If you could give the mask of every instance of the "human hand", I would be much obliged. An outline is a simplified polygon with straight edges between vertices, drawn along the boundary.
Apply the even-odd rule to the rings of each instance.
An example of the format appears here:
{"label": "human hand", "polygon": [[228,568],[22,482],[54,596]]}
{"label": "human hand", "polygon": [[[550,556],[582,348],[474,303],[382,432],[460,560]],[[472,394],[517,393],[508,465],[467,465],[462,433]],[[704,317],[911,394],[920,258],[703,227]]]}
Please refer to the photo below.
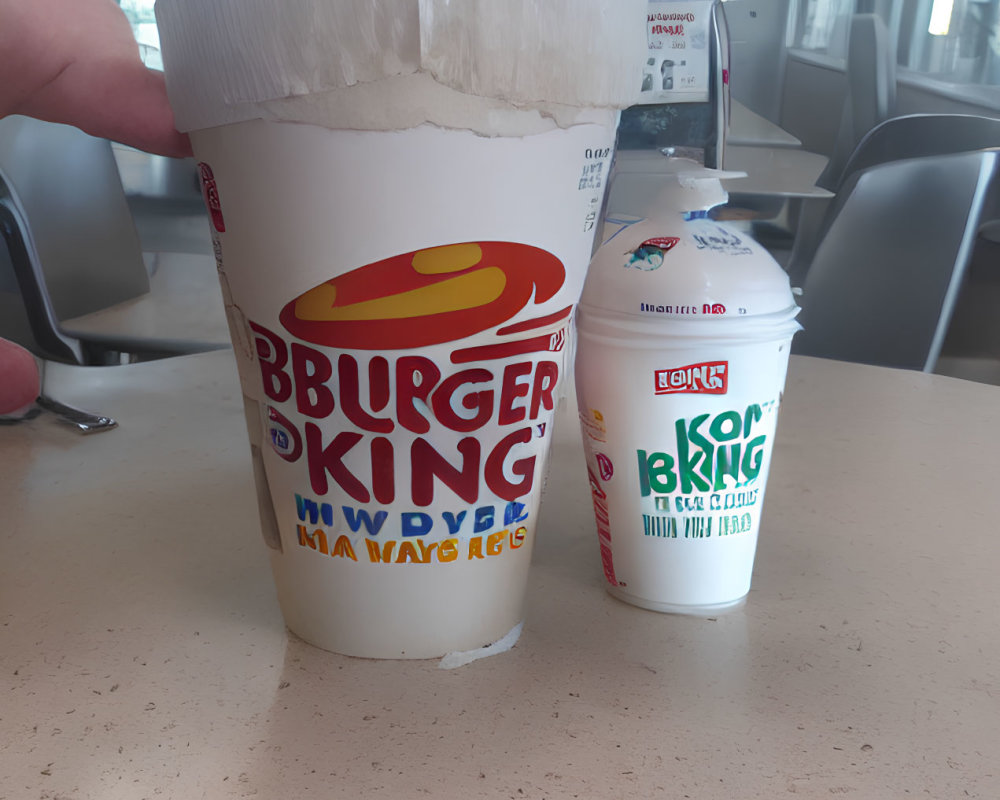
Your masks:
{"label": "human hand", "polygon": [[0,338],[0,414],[8,414],[16,412],[33,402],[40,392],[40,381],[38,367],[33,357],[28,351],[9,341]]}
{"label": "human hand", "polygon": [[152,153],[180,157],[191,155],[189,138],[175,129],[162,74],[144,67],[130,25],[120,8],[111,0],[0,0],[0,116],[20,114],[48,121],[73,125],[92,135],[117,141]]}

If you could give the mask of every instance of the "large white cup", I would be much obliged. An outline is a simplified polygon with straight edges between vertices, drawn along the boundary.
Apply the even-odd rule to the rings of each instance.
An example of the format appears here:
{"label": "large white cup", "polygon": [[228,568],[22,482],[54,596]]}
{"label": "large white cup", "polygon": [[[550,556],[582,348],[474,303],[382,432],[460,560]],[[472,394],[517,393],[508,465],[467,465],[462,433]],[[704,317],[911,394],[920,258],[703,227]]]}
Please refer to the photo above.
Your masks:
{"label": "large white cup", "polygon": [[580,179],[606,173],[614,129],[587,124],[521,138],[487,137],[428,126],[399,132],[336,131],[310,125],[254,121],[194,132],[193,139],[214,212],[216,253],[236,348],[279,600],[288,626],[306,640],[337,652],[373,657],[430,657],[482,647],[501,638],[520,621],[557,390],[567,366],[565,342],[593,244],[588,225],[600,203],[603,181]]}
{"label": "large white cup", "polygon": [[[512,640],[522,609],[556,395],[566,367],[568,330],[589,261],[612,154],[618,111],[635,96],[646,17],[643,0],[561,0],[539,7],[531,0],[515,0],[492,7],[438,0],[302,0],[157,0],[157,12],[168,90],[179,128],[190,132],[211,216],[216,257],[240,372],[265,539],[269,545],[279,600],[288,627],[307,640],[330,650],[366,657],[427,658]],[[546,33],[567,26],[556,42]]]}

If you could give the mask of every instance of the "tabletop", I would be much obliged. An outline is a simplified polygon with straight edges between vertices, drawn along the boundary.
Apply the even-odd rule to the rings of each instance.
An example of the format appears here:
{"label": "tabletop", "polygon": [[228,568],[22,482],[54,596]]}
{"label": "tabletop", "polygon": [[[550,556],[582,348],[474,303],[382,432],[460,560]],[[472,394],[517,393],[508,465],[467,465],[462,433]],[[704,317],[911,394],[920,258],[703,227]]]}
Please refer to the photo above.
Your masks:
{"label": "tabletop", "polygon": [[[772,198],[780,202],[790,198],[830,198],[834,193],[816,186],[816,181],[826,167],[827,159],[821,155],[800,149],[733,145],[725,149],[724,170],[745,173],[742,177],[723,178],[723,186],[732,198],[738,199],[742,196],[752,196],[756,198]],[[668,167],[669,159],[657,150],[629,150],[616,153],[615,176],[609,191],[609,206],[621,213],[644,215],[648,213],[649,205],[663,190],[662,175]]]}
{"label": "tabletop", "polygon": [[230,352],[216,352],[124,367],[50,369],[46,379],[50,395],[119,418],[117,430],[82,438],[47,415],[0,432],[0,798],[212,798],[279,797],[700,798],[1000,796],[1000,688],[995,579],[1000,555],[996,412],[1000,389],[949,378],[793,356],[781,412],[753,585],[746,606],[711,619],[663,615],[625,605],[605,594],[579,434],[570,397],[560,411],[530,580],[524,633],[512,651],[446,671],[433,661],[369,661],[323,652],[286,633],[277,606],[259,530],[238,383]]}
{"label": "tabletop", "polygon": [[724,186],[730,193],[787,198],[831,198],[833,193],[816,185],[817,181],[828,163],[828,159],[822,155],[805,150],[786,147],[767,147],[740,145],[726,146],[724,157],[724,169],[747,172],[747,177],[724,181]]}
{"label": "tabletop", "polygon": [[111,338],[116,341],[126,340],[154,346],[173,343],[181,345],[194,343],[205,349],[229,347],[230,339],[215,261],[211,255],[180,253],[150,253],[145,255],[152,267],[150,278],[150,291],[137,297],[85,315],[61,321],[60,326],[68,335],[89,339]]}
{"label": "tabletop", "polygon": [[730,145],[738,145],[786,148],[797,148],[802,146],[801,140],[771,121],[753,111],[736,99],[731,99],[729,130],[726,142]]}

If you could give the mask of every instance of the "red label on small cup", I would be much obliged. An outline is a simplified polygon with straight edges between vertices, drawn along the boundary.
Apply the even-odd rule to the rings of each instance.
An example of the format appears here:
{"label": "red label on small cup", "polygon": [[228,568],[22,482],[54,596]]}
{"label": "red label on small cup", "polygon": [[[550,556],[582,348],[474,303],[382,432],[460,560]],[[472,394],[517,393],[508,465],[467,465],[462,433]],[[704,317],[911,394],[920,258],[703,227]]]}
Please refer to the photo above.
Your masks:
{"label": "red label on small cup", "polygon": [[673,394],[677,393],[726,394],[728,389],[728,361],[716,361],[692,364],[668,369],[654,371],[654,390],[656,395]]}

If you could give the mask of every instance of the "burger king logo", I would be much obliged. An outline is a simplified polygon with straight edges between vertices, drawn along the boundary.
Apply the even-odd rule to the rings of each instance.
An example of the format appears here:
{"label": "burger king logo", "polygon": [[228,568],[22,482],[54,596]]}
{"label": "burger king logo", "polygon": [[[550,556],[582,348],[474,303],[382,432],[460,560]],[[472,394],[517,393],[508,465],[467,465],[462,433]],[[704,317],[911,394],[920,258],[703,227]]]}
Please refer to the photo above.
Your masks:
{"label": "burger king logo", "polygon": [[[490,241],[457,243],[409,252],[360,267],[312,288],[287,304],[278,315],[281,323],[291,334],[307,342],[335,348],[369,350],[410,349],[454,341],[503,324],[531,303],[540,304],[552,299],[565,283],[565,268],[559,259],[543,249],[519,243]],[[516,333],[569,316],[570,307],[536,321],[509,326],[508,333]]]}

